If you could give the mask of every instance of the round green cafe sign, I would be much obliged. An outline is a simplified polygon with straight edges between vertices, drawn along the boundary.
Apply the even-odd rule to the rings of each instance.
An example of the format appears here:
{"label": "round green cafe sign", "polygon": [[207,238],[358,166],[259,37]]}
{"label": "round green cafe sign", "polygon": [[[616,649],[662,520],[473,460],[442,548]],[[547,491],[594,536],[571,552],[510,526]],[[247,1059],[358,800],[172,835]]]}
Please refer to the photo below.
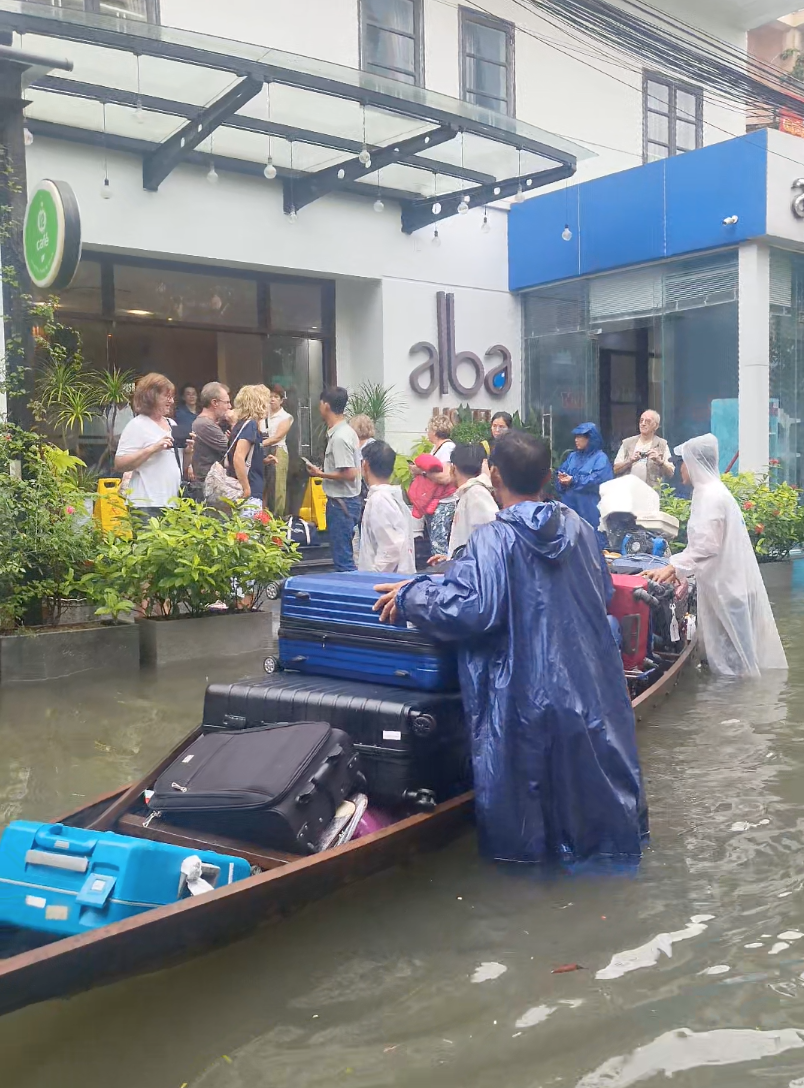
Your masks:
{"label": "round green cafe sign", "polygon": [[34,285],[41,289],[61,289],[69,285],[77,270],[81,255],[81,227],[79,207],[72,188],[63,181],[41,180],[33,189],[29,199],[24,222],[24,253],[28,272]]}

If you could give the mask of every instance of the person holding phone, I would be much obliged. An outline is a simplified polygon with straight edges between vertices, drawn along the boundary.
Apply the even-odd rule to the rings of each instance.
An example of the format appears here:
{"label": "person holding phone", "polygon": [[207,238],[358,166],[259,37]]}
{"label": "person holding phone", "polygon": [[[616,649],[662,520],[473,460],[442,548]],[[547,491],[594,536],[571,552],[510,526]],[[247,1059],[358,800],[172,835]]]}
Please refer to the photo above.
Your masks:
{"label": "person holding phone", "polygon": [[639,434],[623,441],[613,465],[614,476],[632,474],[654,488],[658,488],[675,474],[675,468],[667,441],[659,437],[657,433],[660,423],[659,413],[650,409],[642,413],[639,425]]}
{"label": "person holding phone", "polygon": [[345,412],[348,401],[348,391],[341,386],[323,390],[320,396],[319,411],[327,427],[327,442],[323,470],[305,460],[308,475],[323,479],[323,489],[327,499],[327,527],[335,571],[351,571],[356,569],[353,545],[355,530],[360,520],[362,510],[361,491],[361,459],[358,436],[345,419]]}
{"label": "person holding phone", "polygon": [[185,437],[181,453],[174,439],[176,425],[171,418],[176,388],[169,379],[159,373],[149,373],[136,382],[132,402],[135,416],[125,427],[121,434],[115,459],[115,469],[122,474],[132,474],[123,494],[130,506],[144,516],[160,516],[170,501],[178,497],[183,476],[190,467],[192,455],[192,442]]}

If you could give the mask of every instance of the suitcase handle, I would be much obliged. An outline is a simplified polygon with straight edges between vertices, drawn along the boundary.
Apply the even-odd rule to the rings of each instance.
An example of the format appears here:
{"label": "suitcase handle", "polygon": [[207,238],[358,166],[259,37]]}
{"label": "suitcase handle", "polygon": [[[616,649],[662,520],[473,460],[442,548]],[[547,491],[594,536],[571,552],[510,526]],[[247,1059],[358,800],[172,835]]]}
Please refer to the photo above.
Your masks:
{"label": "suitcase handle", "polygon": [[297,804],[308,804],[318,788],[322,788],[333,773],[344,754],[344,748],[338,744],[330,753],[323,764],[313,776],[307,786],[297,795]]}
{"label": "suitcase handle", "polygon": [[394,674],[397,677],[406,679],[410,678],[411,674],[408,670],[396,670]]}
{"label": "suitcase handle", "polygon": [[302,664],[307,661],[307,657],[299,655],[289,660],[291,665],[297,664]]}
{"label": "suitcase handle", "polygon": [[71,855],[87,856],[92,853],[97,843],[97,837],[83,842],[72,840],[64,835],[65,827],[60,824],[50,826],[47,830],[41,828],[35,835],[35,844],[40,847]]}
{"label": "suitcase handle", "polygon": [[296,600],[307,602],[311,599],[310,593],[306,591],[297,591],[296,596]]}

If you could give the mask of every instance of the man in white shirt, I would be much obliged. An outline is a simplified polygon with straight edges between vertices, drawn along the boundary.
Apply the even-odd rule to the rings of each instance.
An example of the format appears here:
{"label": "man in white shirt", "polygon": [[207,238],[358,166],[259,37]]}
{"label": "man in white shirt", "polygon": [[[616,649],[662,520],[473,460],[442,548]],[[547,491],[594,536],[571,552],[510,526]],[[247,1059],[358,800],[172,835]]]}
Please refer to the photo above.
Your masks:
{"label": "man in white shirt", "polygon": [[613,470],[616,477],[630,473],[655,489],[674,475],[675,469],[668,443],[657,435],[660,422],[660,415],[653,410],[647,410],[642,415],[639,426],[640,434],[624,440],[613,465]]}
{"label": "man in white shirt", "polygon": [[376,440],[363,447],[362,473],[369,489],[361,527],[358,570],[380,573],[415,573],[414,528],[411,512],[404,502],[401,488],[390,484],[397,454],[386,442]]}
{"label": "man in white shirt", "polygon": [[499,509],[493,494],[491,481],[482,471],[486,456],[486,450],[478,444],[456,445],[451,455],[452,482],[456,485],[456,509],[450,532],[448,555],[436,555],[429,560],[429,566],[454,557],[457,551],[466,545],[473,531],[479,526],[495,520]]}

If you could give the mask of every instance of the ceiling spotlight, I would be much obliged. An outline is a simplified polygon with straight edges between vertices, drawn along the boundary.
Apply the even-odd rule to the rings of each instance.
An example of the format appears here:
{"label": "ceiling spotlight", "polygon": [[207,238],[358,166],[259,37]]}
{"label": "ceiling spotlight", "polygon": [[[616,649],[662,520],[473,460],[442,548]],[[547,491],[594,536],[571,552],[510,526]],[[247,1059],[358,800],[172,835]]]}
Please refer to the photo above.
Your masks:
{"label": "ceiling spotlight", "polygon": [[266,179],[271,180],[275,179],[277,175],[277,170],[273,162],[272,157],[269,156],[263,172]]}
{"label": "ceiling spotlight", "polygon": [[363,147],[358,156],[359,161],[365,166],[368,167],[371,161],[371,157],[370,152],[366,146]]}
{"label": "ceiling spotlight", "polygon": [[484,214],[484,216],[480,230],[482,234],[487,234],[491,233],[491,228],[488,219],[487,215]]}
{"label": "ceiling spotlight", "polygon": [[459,215],[466,215],[469,211],[469,203],[465,195],[460,202],[457,209]]}
{"label": "ceiling spotlight", "polygon": [[514,197],[514,201],[517,203],[522,203],[524,200],[524,193],[520,182],[517,191]]}
{"label": "ceiling spotlight", "polygon": [[384,212],[385,206],[381,198],[379,197],[375,201],[373,205],[373,210],[379,214]]}
{"label": "ceiling spotlight", "polygon": [[215,168],[214,162],[212,162],[206,177],[207,182],[211,185],[216,185],[219,180],[219,176]]}
{"label": "ceiling spotlight", "polygon": [[564,228],[561,235],[562,239],[566,242],[572,241],[573,234],[568,224]]}
{"label": "ceiling spotlight", "polygon": [[437,226],[434,230],[433,236],[431,240],[432,247],[440,247],[441,241]]}
{"label": "ceiling spotlight", "polygon": [[100,192],[102,199],[108,200],[112,198],[113,192],[110,183],[109,178],[105,177],[102,184]]}

